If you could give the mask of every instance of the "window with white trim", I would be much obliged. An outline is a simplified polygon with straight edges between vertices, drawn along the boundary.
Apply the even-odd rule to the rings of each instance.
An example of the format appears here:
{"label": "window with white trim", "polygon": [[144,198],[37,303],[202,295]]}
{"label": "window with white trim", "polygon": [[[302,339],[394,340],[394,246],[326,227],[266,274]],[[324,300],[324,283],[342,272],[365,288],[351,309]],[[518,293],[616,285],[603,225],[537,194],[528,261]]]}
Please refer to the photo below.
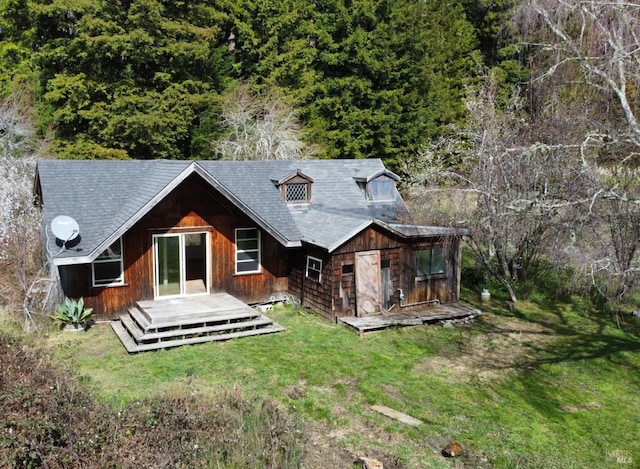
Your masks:
{"label": "window with white trim", "polygon": [[445,261],[444,248],[441,246],[434,246],[430,248],[421,249],[416,252],[416,264],[417,268],[416,273],[416,277],[424,277],[439,274],[443,274],[445,270]]}
{"label": "window with white trim", "polygon": [[122,251],[122,242],[121,238],[116,241],[108,248],[98,256],[92,264],[92,282],[95,287],[124,285],[124,269]]}
{"label": "window with white trim", "polygon": [[260,232],[257,228],[240,228],[235,230],[235,244],[236,248],[235,263],[235,274],[261,273],[260,254],[261,245]]}
{"label": "window with white trim", "polygon": [[307,256],[306,277],[314,280],[320,282],[321,280],[322,264],[322,260],[315,258],[311,256]]}

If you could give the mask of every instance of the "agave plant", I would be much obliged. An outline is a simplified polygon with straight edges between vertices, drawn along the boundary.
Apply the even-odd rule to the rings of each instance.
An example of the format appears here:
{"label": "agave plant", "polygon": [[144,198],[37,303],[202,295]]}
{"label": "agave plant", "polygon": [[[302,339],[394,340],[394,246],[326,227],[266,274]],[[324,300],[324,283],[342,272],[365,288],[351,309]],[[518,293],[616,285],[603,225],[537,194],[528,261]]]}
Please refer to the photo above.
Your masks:
{"label": "agave plant", "polygon": [[54,321],[58,322],[63,326],[71,326],[76,329],[80,329],[84,327],[88,319],[92,315],[93,309],[91,308],[84,309],[84,301],[82,297],[78,301],[65,297],[64,302],[57,307],[56,314],[50,316]]}

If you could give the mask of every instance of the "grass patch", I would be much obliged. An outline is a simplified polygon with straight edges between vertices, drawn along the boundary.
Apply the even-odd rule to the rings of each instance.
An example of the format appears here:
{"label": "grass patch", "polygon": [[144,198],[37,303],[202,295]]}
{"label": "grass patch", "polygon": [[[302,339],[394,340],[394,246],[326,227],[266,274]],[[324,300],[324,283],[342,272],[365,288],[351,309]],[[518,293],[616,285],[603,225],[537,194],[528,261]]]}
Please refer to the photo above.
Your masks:
{"label": "grass patch", "polygon": [[[439,456],[439,450],[453,438],[463,444],[467,453],[456,460],[456,467],[589,467],[613,467],[620,461],[640,462],[637,442],[640,438],[635,417],[640,411],[640,340],[638,323],[630,320],[623,331],[617,328],[614,319],[593,314],[570,303],[539,304],[534,296],[510,312],[506,302],[495,299],[483,306],[486,314],[472,326],[450,329],[435,326],[387,330],[362,337],[309,313],[281,307],[268,314],[288,329],[283,333],[133,355],[128,355],[109,327],[101,324],[81,335],[54,333],[47,339],[53,360],[73,370],[93,396],[115,411],[140,400],[171,396],[174,400],[196,395],[204,398],[229,389],[239,389],[250,399],[274,401],[298,416],[304,423],[307,443],[303,460],[305,467],[349,467],[357,455],[377,456],[388,467],[425,468],[453,467],[451,462]],[[424,421],[419,427],[409,427],[371,411],[370,404],[382,404]]]}

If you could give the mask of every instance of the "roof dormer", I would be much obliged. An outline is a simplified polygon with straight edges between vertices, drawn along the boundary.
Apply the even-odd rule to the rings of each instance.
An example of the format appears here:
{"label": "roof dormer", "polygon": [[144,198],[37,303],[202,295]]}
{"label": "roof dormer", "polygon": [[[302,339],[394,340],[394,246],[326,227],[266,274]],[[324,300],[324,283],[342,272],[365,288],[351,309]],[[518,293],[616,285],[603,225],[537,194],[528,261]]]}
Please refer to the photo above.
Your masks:
{"label": "roof dormer", "polygon": [[396,174],[390,171],[383,169],[367,177],[356,177],[354,178],[365,195],[368,200],[380,202],[381,201],[392,201],[396,200],[397,191],[396,188],[396,182],[400,179]]}
{"label": "roof dormer", "polygon": [[297,169],[279,180],[273,182],[280,189],[283,199],[288,204],[303,204],[311,202],[311,187],[313,183],[313,179],[298,169]]}

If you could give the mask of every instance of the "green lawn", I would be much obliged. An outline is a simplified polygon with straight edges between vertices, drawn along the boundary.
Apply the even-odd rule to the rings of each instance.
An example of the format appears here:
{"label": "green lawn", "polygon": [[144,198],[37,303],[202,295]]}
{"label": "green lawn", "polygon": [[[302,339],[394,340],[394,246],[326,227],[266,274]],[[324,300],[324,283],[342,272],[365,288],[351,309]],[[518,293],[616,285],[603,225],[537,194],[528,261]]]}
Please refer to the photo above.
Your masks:
{"label": "green lawn", "polygon": [[[448,329],[436,326],[388,330],[363,337],[308,313],[281,307],[268,315],[288,329],[283,333],[132,355],[128,355],[107,324],[98,324],[82,335],[53,332],[48,340],[54,360],[67,364],[93,394],[117,408],[143,397],[215,392],[239,386],[245,395],[276,398],[301,417],[308,429],[308,447],[342,451],[353,455],[384,454],[406,468],[477,467],[585,468],[636,467],[640,464],[640,340],[638,318],[627,317],[620,331],[612,318],[590,314],[571,304],[540,305],[523,301],[513,313],[496,299],[484,308],[486,314],[472,325]],[[421,426],[410,427],[373,412],[372,404],[382,404],[422,420]],[[462,443],[467,453],[453,462],[439,455],[439,450],[452,439]]]}

